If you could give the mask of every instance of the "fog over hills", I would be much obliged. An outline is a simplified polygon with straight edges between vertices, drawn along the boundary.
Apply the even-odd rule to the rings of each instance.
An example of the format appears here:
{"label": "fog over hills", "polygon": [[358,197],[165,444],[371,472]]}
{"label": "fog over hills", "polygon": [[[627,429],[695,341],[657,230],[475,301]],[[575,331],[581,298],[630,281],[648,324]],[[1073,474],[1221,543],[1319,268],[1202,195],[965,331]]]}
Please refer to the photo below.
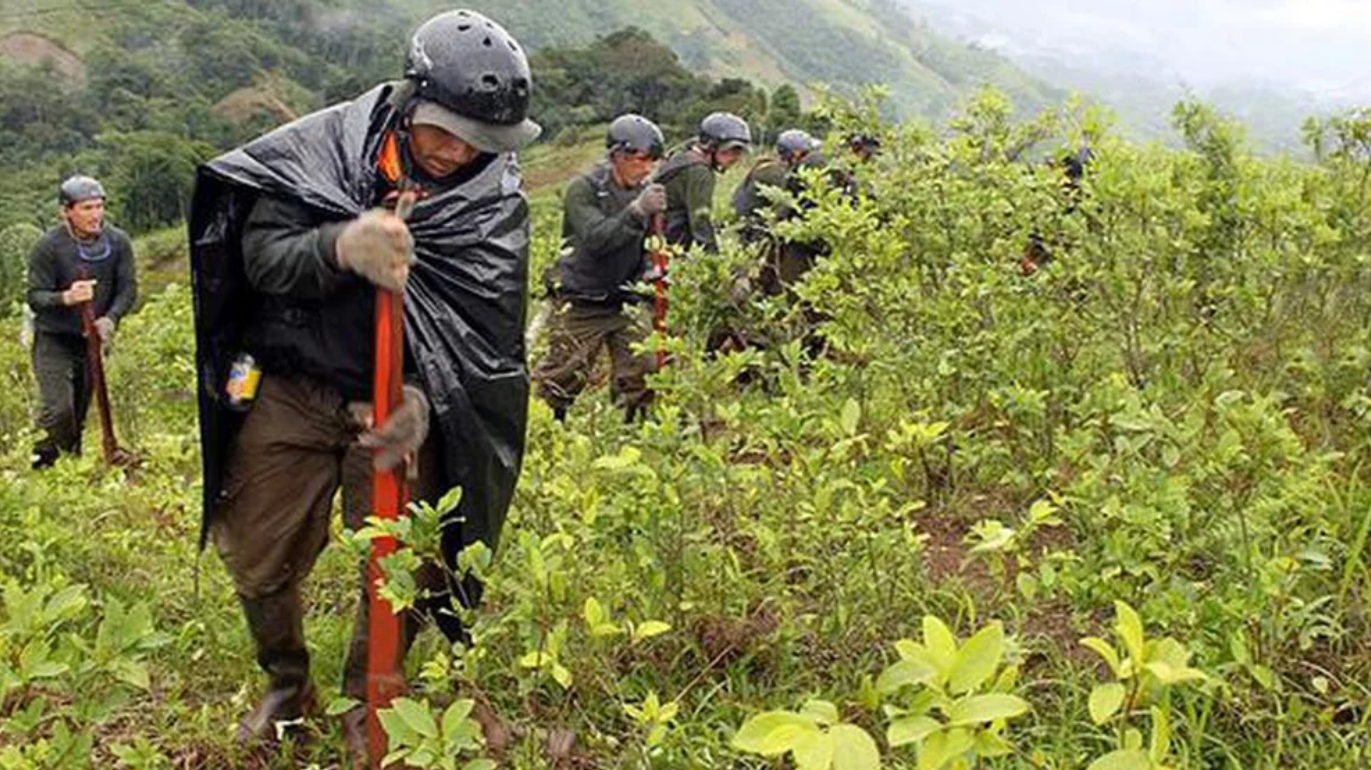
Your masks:
{"label": "fog over hills", "polygon": [[906,7],[936,30],[1004,54],[1030,72],[1056,85],[1084,90],[1116,106],[1130,127],[1146,135],[1165,131],[1168,104],[1188,94],[1203,98],[1248,122],[1256,139],[1271,150],[1299,145],[1299,124],[1310,114],[1371,104],[1371,3],[1354,0],[1158,0],[1148,3],[1098,0],[1087,5],[1067,0],[1036,0],[1027,4],[1002,0],[903,0]]}

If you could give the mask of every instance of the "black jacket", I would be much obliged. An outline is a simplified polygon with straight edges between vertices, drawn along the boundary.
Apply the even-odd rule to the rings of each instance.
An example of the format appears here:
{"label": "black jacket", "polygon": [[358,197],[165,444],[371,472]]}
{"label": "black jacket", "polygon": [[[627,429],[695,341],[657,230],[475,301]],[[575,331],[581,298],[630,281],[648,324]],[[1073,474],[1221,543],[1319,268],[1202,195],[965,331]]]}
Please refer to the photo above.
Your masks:
{"label": "black jacket", "polygon": [[[504,154],[493,157],[466,183],[435,191],[418,203],[409,221],[417,258],[405,294],[406,376],[422,383],[431,401],[433,424],[442,439],[444,485],[464,487],[463,500],[444,528],[443,547],[449,557],[478,538],[494,548],[513,494],[522,458],[529,391],[524,346],[529,229],[528,208],[516,159]],[[230,363],[243,348],[263,298],[244,269],[244,229],[257,200],[264,195],[295,205],[320,222],[342,222],[371,208],[378,186],[377,160],[386,136],[397,127],[407,95],[405,85],[386,84],[357,99],[300,119],[200,167],[190,215],[191,263],[194,289],[206,524],[218,505],[227,448],[242,419],[226,408],[223,390]]]}

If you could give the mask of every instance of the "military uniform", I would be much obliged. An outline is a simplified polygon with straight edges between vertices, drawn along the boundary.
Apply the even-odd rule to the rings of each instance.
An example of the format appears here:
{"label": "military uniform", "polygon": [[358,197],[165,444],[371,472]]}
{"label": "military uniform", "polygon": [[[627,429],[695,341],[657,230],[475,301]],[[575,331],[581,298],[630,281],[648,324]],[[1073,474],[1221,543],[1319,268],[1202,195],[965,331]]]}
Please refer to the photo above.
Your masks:
{"label": "military uniform", "polygon": [[665,236],[668,243],[688,249],[697,245],[710,252],[718,252],[718,243],[712,216],[713,201],[716,183],[716,174],[709,159],[698,145],[693,144],[674,153],[663,165],[655,179],[665,187],[667,194],[667,207],[664,214]]}
{"label": "military uniform", "polygon": [[610,353],[614,399],[631,415],[647,405],[651,397],[644,378],[654,367],[653,355],[632,350],[648,335],[643,325],[627,309],[644,298],[632,288],[648,269],[644,243],[649,224],[631,205],[643,188],[624,188],[614,180],[609,164],[603,164],[569,184],[564,199],[563,239],[569,251],[558,264],[560,283],[556,296],[557,307],[550,337],[550,349],[533,374],[539,393],[561,417],[586,385],[602,347]]}
{"label": "military uniform", "polygon": [[741,237],[745,245],[765,240],[768,234],[763,212],[774,204],[763,194],[763,188],[785,189],[788,177],[787,165],[776,157],[759,159],[733,193],[732,206],[742,225]]}
{"label": "military uniform", "polygon": [[122,230],[107,226],[95,240],[85,243],[74,238],[65,225],[51,229],[35,245],[29,258],[27,302],[34,312],[34,339],[32,362],[40,393],[41,407],[36,426],[46,434],[33,449],[39,465],[49,464],[61,453],[80,453],[83,428],[91,394],[86,342],[83,336],[81,306],[64,306],[61,294],[77,280],[96,280],[92,307],[95,318],[107,317],[116,323],[135,306],[137,290],[134,254],[130,240]]}

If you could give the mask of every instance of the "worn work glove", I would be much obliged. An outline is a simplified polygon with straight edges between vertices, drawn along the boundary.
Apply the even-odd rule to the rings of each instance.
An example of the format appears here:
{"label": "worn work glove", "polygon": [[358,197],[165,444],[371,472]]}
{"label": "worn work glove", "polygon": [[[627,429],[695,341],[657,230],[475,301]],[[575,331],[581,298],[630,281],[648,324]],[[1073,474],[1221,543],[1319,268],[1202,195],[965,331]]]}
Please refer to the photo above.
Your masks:
{"label": "worn work glove", "polygon": [[425,395],[418,387],[407,385],[403,389],[403,399],[399,407],[391,413],[385,425],[366,431],[359,437],[358,442],[363,447],[381,449],[374,457],[374,469],[384,472],[394,469],[408,456],[417,451],[423,443],[428,433],[430,405]]}
{"label": "worn work glove", "polygon": [[640,217],[646,219],[663,212],[667,204],[667,198],[664,186],[655,182],[646,186],[636,199],[630,204],[630,208]]}
{"label": "worn work glove", "polygon": [[377,286],[396,293],[402,292],[408,279],[409,269],[415,258],[413,239],[403,220],[384,210],[376,209],[365,213],[348,223],[339,234],[336,243],[336,256],[339,266],[359,274]]}
{"label": "worn work glove", "polygon": [[116,325],[114,321],[108,317],[100,317],[93,322],[94,328],[99,337],[101,344],[101,352],[102,356],[108,356],[112,350]]}

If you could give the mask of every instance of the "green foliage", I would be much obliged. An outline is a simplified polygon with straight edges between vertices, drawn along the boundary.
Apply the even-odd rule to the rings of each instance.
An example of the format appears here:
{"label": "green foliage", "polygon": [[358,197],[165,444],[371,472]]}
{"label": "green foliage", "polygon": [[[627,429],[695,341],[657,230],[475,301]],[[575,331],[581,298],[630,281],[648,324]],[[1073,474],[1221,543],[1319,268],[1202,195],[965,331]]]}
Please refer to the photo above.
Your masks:
{"label": "green foliage", "polygon": [[455,701],[436,718],[428,701],[417,701],[407,698],[397,698],[388,709],[381,710],[378,715],[389,741],[389,752],[381,763],[384,768],[396,765],[431,770],[486,770],[493,770],[495,763],[488,759],[472,759],[459,765],[462,755],[480,752],[480,726],[469,716],[475,704],[469,699]]}
{"label": "green foliage", "polygon": [[8,315],[23,298],[26,288],[28,258],[33,246],[43,234],[41,230],[29,223],[16,223],[0,230],[0,316]]}
{"label": "green foliage", "polygon": [[800,712],[782,711],[766,712],[753,717],[743,724],[733,738],[732,745],[737,750],[769,757],[791,754],[796,770],[878,770],[880,763],[879,749],[870,735],[858,725],[841,722],[837,707],[828,701],[815,700],[807,702]]}

